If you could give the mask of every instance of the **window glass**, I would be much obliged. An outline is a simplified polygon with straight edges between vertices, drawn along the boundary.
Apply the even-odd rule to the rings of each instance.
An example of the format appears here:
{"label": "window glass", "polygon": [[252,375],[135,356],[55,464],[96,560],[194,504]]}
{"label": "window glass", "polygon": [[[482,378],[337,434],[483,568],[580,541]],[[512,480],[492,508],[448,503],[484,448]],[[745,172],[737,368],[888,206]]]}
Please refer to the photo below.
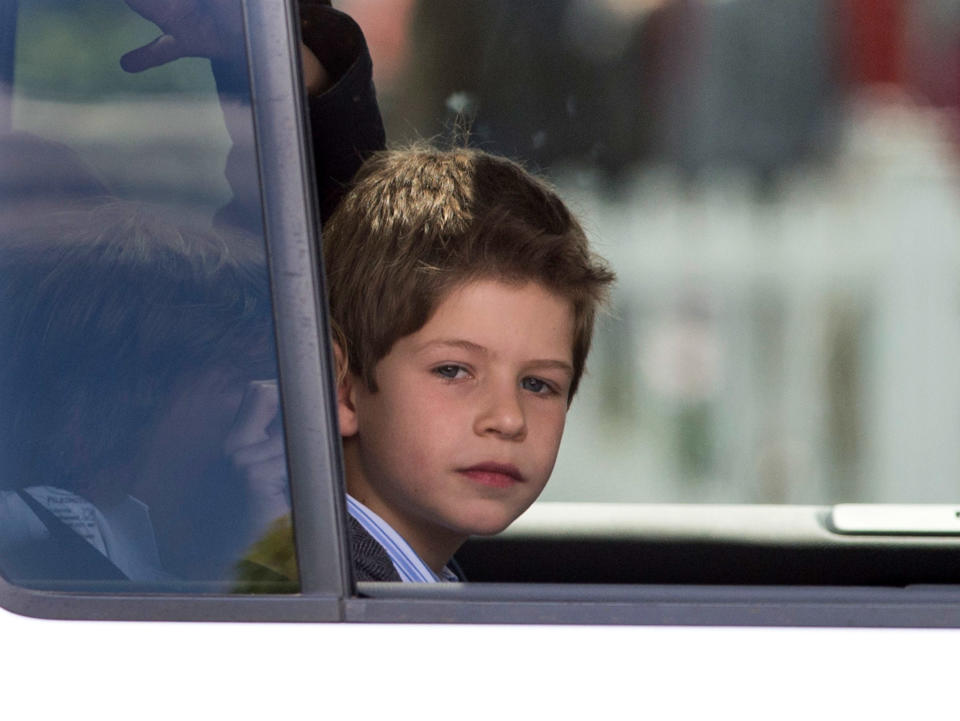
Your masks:
{"label": "window glass", "polygon": [[585,381],[575,401],[546,500],[739,503],[954,502],[960,489],[960,332],[958,108],[960,104],[960,6],[952,0],[876,3],[869,0],[557,0],[345,0],[339,4],[363,25],[371,48],[388,138],[452,137],[512,156],[547,174],[581,216],[599,251],[611,260],[620,277],[611,314],[599,328]]}
{"label": "window glass", "polygon": [[0,0],[4,29],[0,34],[0,161],[0,508],[0,572],[10,581],[39,588],[219,592],[292,592],[298,588],[290,515],[271,308],[240,4],[219,3],[218,62],[189,57],[138,72],[122,56],[161,35],[157,26],[121,0]]}

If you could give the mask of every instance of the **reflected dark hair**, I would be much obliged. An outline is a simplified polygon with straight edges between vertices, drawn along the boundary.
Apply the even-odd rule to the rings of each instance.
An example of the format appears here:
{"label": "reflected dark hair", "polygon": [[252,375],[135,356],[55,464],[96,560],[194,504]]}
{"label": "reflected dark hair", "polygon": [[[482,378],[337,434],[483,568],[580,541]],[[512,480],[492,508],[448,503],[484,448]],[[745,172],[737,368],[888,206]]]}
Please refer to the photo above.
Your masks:
{"label": "reflected dark hair", "polygon": [[136,205],[112,201],[52,215],[15,228],[0,224],[0,336],[4,343],[0,364],[0,440],[4,448],[2,485],[9,487],[51,484],[82,494],[93,473],[128,465],[136,459],[143,437],[164,410],[175,382],[215,367],[234,368],[260,378],[276,375],[264,255],[259,242],[247,236],[174,226]]}

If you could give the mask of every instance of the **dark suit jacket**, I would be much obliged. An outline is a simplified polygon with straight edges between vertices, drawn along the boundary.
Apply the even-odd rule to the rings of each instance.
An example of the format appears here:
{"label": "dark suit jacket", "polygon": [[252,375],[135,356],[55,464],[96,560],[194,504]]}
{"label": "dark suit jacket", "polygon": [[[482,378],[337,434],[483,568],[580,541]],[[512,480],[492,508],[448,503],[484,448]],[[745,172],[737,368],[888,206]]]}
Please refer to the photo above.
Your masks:
{"label": "dark suit jacket", "polygon": [[[386,550],[374,539],[367,532],[358,521],[348,514],[348,532],[350,543],[354,574],[357,581],[402,581],[399,576]],[[455,558],[451,558],[447,566],[457,577],[462,582],[467,580],[465,575]]]}
{"label": "dark suit jacket", "polygon": [[358,521],[348,514],[348,531],[355,578],[359,581],[402,581],[385,549],[366,531]]}

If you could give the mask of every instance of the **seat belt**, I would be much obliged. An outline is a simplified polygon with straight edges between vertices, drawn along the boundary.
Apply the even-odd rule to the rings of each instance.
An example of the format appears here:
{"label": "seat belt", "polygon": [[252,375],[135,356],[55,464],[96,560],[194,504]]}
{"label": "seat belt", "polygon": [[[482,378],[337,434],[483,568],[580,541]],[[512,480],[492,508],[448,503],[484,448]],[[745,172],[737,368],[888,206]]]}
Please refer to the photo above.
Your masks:
{"label": "seat belt", "polygon": [[[67,524],[50,511],[22,488],[15,491],[45,526],[56,545],[56,550],[60,552],[62,560],[70,564],[80,566],[90,572],[83,574],[82,578],[92,580],[130,580],[124,572]],[[71,579],[75,577],[68,574]]]}

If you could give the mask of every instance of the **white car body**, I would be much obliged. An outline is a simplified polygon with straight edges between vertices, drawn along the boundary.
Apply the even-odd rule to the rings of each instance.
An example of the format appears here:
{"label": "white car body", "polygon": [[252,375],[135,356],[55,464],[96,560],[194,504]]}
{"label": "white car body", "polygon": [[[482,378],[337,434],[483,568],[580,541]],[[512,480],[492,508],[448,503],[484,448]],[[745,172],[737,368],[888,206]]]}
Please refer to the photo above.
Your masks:
{"label": "white car body", "polygon": [[959,631],[761,628],[401,625],[110,622],[38,620],[0,611],[0,667],[7,718],[79,719],[262,718],[307,717],[508,719],[671,718],[883,719],[952,716],[956,672],[953,662]]}

